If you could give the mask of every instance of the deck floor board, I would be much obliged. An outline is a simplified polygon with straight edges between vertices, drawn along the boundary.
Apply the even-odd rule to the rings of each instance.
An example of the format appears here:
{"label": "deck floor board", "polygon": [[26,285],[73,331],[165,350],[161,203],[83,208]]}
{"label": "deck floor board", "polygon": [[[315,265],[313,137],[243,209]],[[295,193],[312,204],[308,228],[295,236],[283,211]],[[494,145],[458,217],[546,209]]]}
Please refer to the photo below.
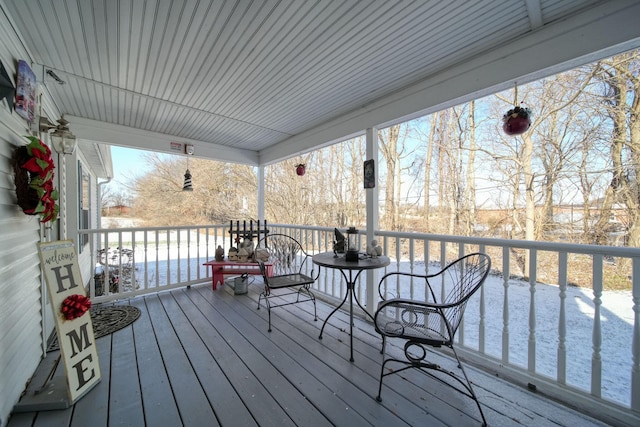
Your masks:
{"label": "deck floor board", "polygon": [[214,412],[202,389],[198,375],[191,363],[179,337],[182,331],[173,329],[180,325],[180,316],[168,316],[158,294],[145,298],[153,327],[159,346],[161,354],[173,392],[173,397],[178,407],[183,425],[218,425]]}
{"label": "deck floor board", "polygon": [[[381,425],[480,426],[480,416],[473,401],[412,370],[385,378],[381,402],[375,401],[382,358],[380,353],[381,341],[370,323],[357,317],[354,322],[354,362],[349,361],[349,313],[339,311],[331,318],[324,331],[322,341],[318,338],[323,321],[334,307],[318,300],[318,322],[313,321],[313,307],[309,302],[272,309],[272,333],[267,332],[267,310],[263,307],[257,311],[258,285],[251,285],[247,295],[235,295],[224,285],[215,291],[207,284],[147,295],[117,304],[132,304],[141,309],[141,317],[130,326],[97,340],[102,379],[93,389],[71,407],[64,410],[17,413],[9,420],[8,427],[87,426],[239,426],[339,426]],[[607,425],[534,393],[469,366],[469,372],[490,426],[516,425],[603,426]],[[403,349],[391,341],[387,346],[387,354],[400,355]],[[44,370],[58,354],[50,352],[41,364]],[[440,364],[452,363],[446,355],[434,354]],[[33,380],[43,376],[38,372]]]}
{"label": "deck floor board", "polygon": [[[320,325],[314,324],[306,314],[299,311],[296,316],[296,306],[288,306],[272,313],[273,317],[279,316],[277,328],[273,325],[274,331],[278,329],[281,333],[271,335],[280,346],[293,354],[307,366],[309,376],[313,376],[326,385],[332,393],[341,398],[344,404],[332,408],[350,408],[347,410],[366,414],[365,418],[387,425],[405,422],[411,424],[419,420],[423,422],[428,421],[431,426],[439,423],[423,409],[404,399],[399,402],[397,407],[386,402],[382,405],[374,400],[378,385],[376,376],[379,372],[379,364],[374,368],[375,372],[371,372],[370,366],[360,364],[367,359],[361,356],[352,364],[348,359],[348,345],[342,340],[335,339],[328,333],[322,341],[318,339]],[[252,300],[246,308],[248,312],[257,311]],[[264,323],[256,326],[267,334]],[[377,360],[382,356],[376,351]],[[289,375],[285,368],[282,375]],[[397,413],[402,413],[402,417],[397,417]]]}
{"label": "deck floor board", "polygon": [[140,388],[143,392],[142,406],[145,416],[146,425],[177,425],[182,425],[177,405],[174,399],[170,382],[164,365],[148,311],[144,299],[139,299],[132,300],[132,304],[141,310],[141,314],[137,321],[132,325],[135,339],[135,353],[139,376]]}

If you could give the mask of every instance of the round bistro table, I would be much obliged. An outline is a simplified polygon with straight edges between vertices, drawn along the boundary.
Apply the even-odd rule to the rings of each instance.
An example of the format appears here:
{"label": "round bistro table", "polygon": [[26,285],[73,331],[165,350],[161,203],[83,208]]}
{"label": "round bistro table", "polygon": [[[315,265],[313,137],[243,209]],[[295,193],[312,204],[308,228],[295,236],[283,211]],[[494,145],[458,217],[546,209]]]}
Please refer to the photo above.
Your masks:
{"label": "round bistro table", "polygon": [[332,252],[324,252],[312,256],[313,263],[326,268],[335,269],[339,270],[344,278],[347,285],[347,289],[343,300],[329,315],[324,322],[318,339],[322,339],[323,331],[330,317],[346,303],[347,297],[349,301],[350,331],[350,361],[354,362],[353,353],[353,299],[358,305],[373,322],[373,318],[359,302],[355,290],[355,284],[362,271],[382,268],[390,264],[390,259],[385,256],[379,256],[375,258],[360,255],[358,261],[346,261],[344,254],[337,255]]}

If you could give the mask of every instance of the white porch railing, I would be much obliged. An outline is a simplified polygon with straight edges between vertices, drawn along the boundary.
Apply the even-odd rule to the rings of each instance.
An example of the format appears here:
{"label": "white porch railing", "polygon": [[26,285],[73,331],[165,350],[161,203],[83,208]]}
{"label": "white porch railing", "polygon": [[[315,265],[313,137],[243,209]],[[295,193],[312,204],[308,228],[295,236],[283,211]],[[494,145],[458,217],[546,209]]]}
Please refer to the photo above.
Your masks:
{"label": "white porch railing", "polygon": [[[476,251],[486,252],[493,258],[492,274],[469,304],[458,336],[459,344],[467,360],[538,391],[583,408],[615,424],[637,424],[640,420],[640,248],[630,248],[378,231],[376,237],[393,263],[384,271],[370,271],[360,277],[356,290],[359,300],[368,308],[377,305],[377,278],[387,271],[431,273],[464,254]],[[95,303],[211,281],[211,273],[201,264],[213,258],[218,244],[228,251],[230,242],[227,225],[87,230],[92,253],[96,256],[97,274],[90,282],[90,295]],[[270,233],[284,233],[295,237],[312,253],[332,250],[333,228],[269,224]],[[331,303],[340,300],[346,291],[341,274],[324,269],[314,289]],[[420,291],[410,283],[395,283],[395,292],[409,297]],[[365,248],[364,236],[360,235],[360,247]],[[622,290],[608,291],[608,287],[617,287]]]}

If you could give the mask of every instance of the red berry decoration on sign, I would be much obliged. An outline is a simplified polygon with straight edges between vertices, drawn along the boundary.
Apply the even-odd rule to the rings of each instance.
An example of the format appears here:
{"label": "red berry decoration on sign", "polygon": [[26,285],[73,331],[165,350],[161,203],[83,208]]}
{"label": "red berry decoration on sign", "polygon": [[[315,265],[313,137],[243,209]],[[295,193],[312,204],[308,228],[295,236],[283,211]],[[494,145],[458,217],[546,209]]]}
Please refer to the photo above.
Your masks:
{"label": "red berry decoration on sign", "polygon": [[66,298],[62,303],[61,311],[66,320],[72,320],[78,318],[82,316],[90,309],[91,305],[90,299],[82,295],[78,294],[73,294]]}
{"label": "red berry decoration on sign", "polygon": [[304,175],[306,171],[306,167],[305,164],[298,164],[296,167],[296,172],[298,176],[302,176]]}

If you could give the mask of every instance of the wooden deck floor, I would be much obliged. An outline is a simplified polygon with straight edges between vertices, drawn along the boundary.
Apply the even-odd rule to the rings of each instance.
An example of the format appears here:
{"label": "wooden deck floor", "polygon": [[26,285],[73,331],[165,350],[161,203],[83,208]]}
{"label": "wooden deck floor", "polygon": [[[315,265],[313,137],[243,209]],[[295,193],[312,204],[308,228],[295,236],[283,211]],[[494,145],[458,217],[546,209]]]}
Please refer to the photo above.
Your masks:
{"label": "wooden deck floor", "polygon": [[[256,310],[257,286],[251,285],[249,295],[235,296],[224,286],[213,292],[209,284],[137,298],[124,302],[141,308],[142,316],[130,326],[97,340],[102,374],[101,382],[73,406],[64,410],[17,413],[10,419],[8,427],[79,426],[332,426],[399,426],[403,425],[450,426],[480,425],[480,416],[473,401],[412,370],[385,378],[381,403],[376,401],[381,356],[380,341],[371,324],[357,320],[354,335],[354,363],[349,362],[348,315],[339,311],[326,326],[322,341],[318,339],[320,326],[333,307],[318,301],[318,321],[314,323],[310,303],[279,308],[272,311],[273,332],[267,333],[266,309]],[[482,403],[489,425],[566,426],[600,426],[605,425],[535,394],[469,367],[468,372]],[[51,363],[57,352],[50,352],[42,364]],[[388,352],[400,352],[394,345],[388,346]]]}

